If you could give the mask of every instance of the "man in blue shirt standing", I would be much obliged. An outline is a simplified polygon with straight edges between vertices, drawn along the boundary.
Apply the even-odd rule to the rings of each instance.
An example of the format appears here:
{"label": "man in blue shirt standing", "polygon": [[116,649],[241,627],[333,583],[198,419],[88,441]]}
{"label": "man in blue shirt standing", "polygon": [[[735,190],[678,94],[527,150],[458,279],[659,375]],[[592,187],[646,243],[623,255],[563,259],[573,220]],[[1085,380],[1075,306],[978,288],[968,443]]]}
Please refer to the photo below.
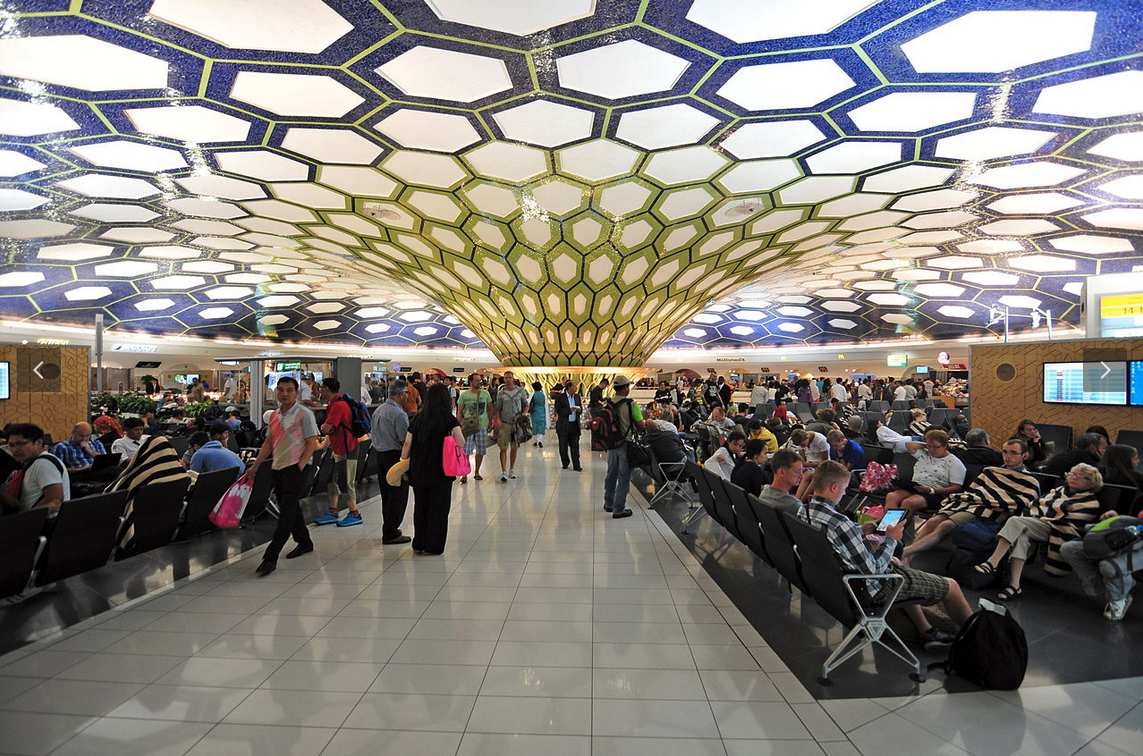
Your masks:
{"label": "man in blue shirt standing", "polygon": [[216,423],[209,430],[211,440],[198,449],[191,458],[189,469],[197,473],[202,473],[234,468],[234,480],[238,479],[245,467],[238,455],[226,448],[229,438],[229,429],[225,423]]}

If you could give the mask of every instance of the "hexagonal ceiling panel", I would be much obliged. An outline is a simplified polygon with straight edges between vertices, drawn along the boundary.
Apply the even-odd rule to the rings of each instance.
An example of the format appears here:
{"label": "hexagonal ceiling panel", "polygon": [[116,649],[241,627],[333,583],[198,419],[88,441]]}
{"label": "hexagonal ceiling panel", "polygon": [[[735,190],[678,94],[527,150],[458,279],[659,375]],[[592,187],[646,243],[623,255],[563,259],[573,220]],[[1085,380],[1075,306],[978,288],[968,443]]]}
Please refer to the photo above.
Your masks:
{"label": "hexagonal ceiling panel", "polygon": [[586,0],[158,0],[140,3],[9,0],[0,37],[0,283],[0,317],[86,325],[100,312],[112,329],[369,346],[489,347],[508,365],[640,365],[659,347],[733,347],[984,334],[990,305],[1008,304],[1014,330],[1032,328],[1031,307],[1050,308],[1059,328],[1076,327],[1084,276],[1143,269],[1143,139],[1137,39],[1121,30],[1138,9],[1132,0],[1007,1],[989,10],[967,0],[798,2]]}

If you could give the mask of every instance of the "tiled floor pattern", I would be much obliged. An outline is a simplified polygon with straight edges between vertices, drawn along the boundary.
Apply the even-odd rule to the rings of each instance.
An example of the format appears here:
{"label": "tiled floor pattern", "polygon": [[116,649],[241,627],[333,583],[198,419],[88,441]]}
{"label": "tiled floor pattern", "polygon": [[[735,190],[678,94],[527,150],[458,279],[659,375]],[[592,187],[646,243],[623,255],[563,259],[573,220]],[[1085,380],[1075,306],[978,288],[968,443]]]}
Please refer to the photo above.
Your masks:
{"label": "tiled floor pattern", "polygon": [[553,449],[524,449],[519,480],[500,485],[494,478],[455,487],[449,547],[444,557],[415,556],[407,547],[380,547],[376,504],[365,507],[365,527],[319,529],[315,554],[286,562],[268,578],[254,579],[260,548],[153,595],[92,618],[50,638],[0,658],[0,754],[348,756],[354,754],[601,756],[872,754],[1138,754],[1143,730],[1143,678],[989,693],[815,701],[663,522],[636,497],[636,516],[616,522],[599,510],[603,461],[592,454],[583,473],[559,470]]}

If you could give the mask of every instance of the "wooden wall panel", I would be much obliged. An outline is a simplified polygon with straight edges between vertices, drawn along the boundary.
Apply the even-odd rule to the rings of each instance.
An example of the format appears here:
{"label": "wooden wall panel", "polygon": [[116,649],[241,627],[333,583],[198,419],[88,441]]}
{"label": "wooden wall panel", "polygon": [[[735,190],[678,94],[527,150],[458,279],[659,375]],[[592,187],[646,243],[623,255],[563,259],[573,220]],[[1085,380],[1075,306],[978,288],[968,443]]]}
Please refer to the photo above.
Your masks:
{"label": "wooden wall panel", "polygon": [[0,426],[13,422],[31,422],[40,426],[57,441],[70,436],[72,427],[76,422],[88,419],[88,379],[89,351],[87,347],[52,347],[58,352],[59,364],[59,376],[58,391],[31,391],[21,390],[21,381],[18,375],[21,350],[37,350],[44,351],[42,347],[0,344],[0,361],[10,362],[12,398],[0,401]]}
{"label": "wooden wall panel", "polygon": [[[1085,349],[1114,349],[1126,351],[1128,359],[1143,360],[1143,339],[1117,339],[1113,340],[1083,340],[973,346],[971,350],[971,401],[973,426],[985,428],[996,445],[1010,436],[1021,419],[1028,417],[1039,423],[1071,426],[1076,436],[1093,424],[1104,425],[1112,435],[1112,442],[1119,429],[1143,430],[1143,407],[1104,407],[1087,405],[1049,404],[1042,401],[1042,364],[1052,362],[1082,361]],[[1003,363],[1015,367],[1015,376],[1008,382],[997,377],[997,370]]]}

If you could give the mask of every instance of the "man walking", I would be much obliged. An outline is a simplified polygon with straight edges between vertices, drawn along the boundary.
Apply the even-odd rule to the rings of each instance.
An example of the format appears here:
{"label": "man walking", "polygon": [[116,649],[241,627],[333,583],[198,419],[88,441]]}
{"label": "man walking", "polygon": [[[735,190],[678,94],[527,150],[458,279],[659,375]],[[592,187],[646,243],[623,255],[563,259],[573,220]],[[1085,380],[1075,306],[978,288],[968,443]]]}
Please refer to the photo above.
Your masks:
{"label": "man walking", "polygon": [[409,387],[404,380],[395,380],[389,383],[387,401],[378,406],[373,415],[371,435],[372,453],[376,455],[380,494],[382,502],[382,545],[409,543],[412,539],[400,530],[407,506],[409,487],[407,480],[402,480],[398,486],[388,486],[386,472],[400,460],[401,452],[408,431],[409,417],[403,407]]}
{"label": "man walking", "polygon": [[285,558],[290,559],[312,552],[314,548],[300,505],[300,497],[306,469],[317,446],[318,428],[313,413],[298,402],[298,381],[288,376],[280,379],[276,386],[276,395],[279,405],[278,409],[271,412],[269,433],[249,471],[253,478],[263,461],[272,455],[272,472],[273,486],[278,498],[279,516],[276,530],[255,573],[259,576],[267,576],[275,570],[278,557],[288,538],[292,535],[297,545]]}
{"label": "man walking", "polygon": [[518,477],[514,468],[518,456],[519,444],[517,432],[518,428],[517,420],[520,415],[527,412],[529,395],[526,389],[516,384],[513,372],[507,371],[504,375],[504,385],[496,394],[493,404],[493,414],[491,426],[500,448],[499,456],[502,473],[499,482],[506,482],[509,478],[514,479]]}
{"label": "man walking", "polygon": [[620,374],[614,381],[615,398],[611,402],[618,421],[620,433],[624,440],[618,447],[607,451],[607,471],[604,483],[604,511],[611,512],[614,519],[629,517],[633,514],[632,510],[626,508],[626,500],[629,489],[631,472],[627,457],[627,442],[633,437],[635,430],[642,427],[643,419],[640,407],[629,398],[630,388],[630,379]]}
{"label": "man walking", "polygon": [[[320,385],[319,394],[328,407],[326,420],[321,426],[321,432],[328,437],[333,451],[334,469],[327,490],[329,505],[328,511],[313,521],[317,525],[335,524],[340,527],[345,527],[364,524],[356,499],[356,477],[358,462],[358,440],[351,431],[352,423],[352,412],[349,404],[340,393],[340,382],[334,377],[324,377]],[[338,513],[340,496],[339,477],[345,475],[348,513],[344,518],[339,518]]]}
{"label": "man walking", "polygon": [[583,404],[582,399],[575,391],[574,383],[569,379],[564,386],[564,390],[555,396],[556,430],[562,469],[567,469],[570,461],[575,471],[582,471],[579,446],[581,433],[580,420]]}
{"label": "man walking", "polygon": [[[487,450],[488,438],[489,408],[492,402],[491,394],[482,388],[483,377],[474,372],[470,377],[468,390],[461,393],[457,401],[457,415],[465,440],[465,455],[474,454],[474,480],[482,481],[481,468]],[[462,484],[467,482],[467,475],[461,478]]]}

